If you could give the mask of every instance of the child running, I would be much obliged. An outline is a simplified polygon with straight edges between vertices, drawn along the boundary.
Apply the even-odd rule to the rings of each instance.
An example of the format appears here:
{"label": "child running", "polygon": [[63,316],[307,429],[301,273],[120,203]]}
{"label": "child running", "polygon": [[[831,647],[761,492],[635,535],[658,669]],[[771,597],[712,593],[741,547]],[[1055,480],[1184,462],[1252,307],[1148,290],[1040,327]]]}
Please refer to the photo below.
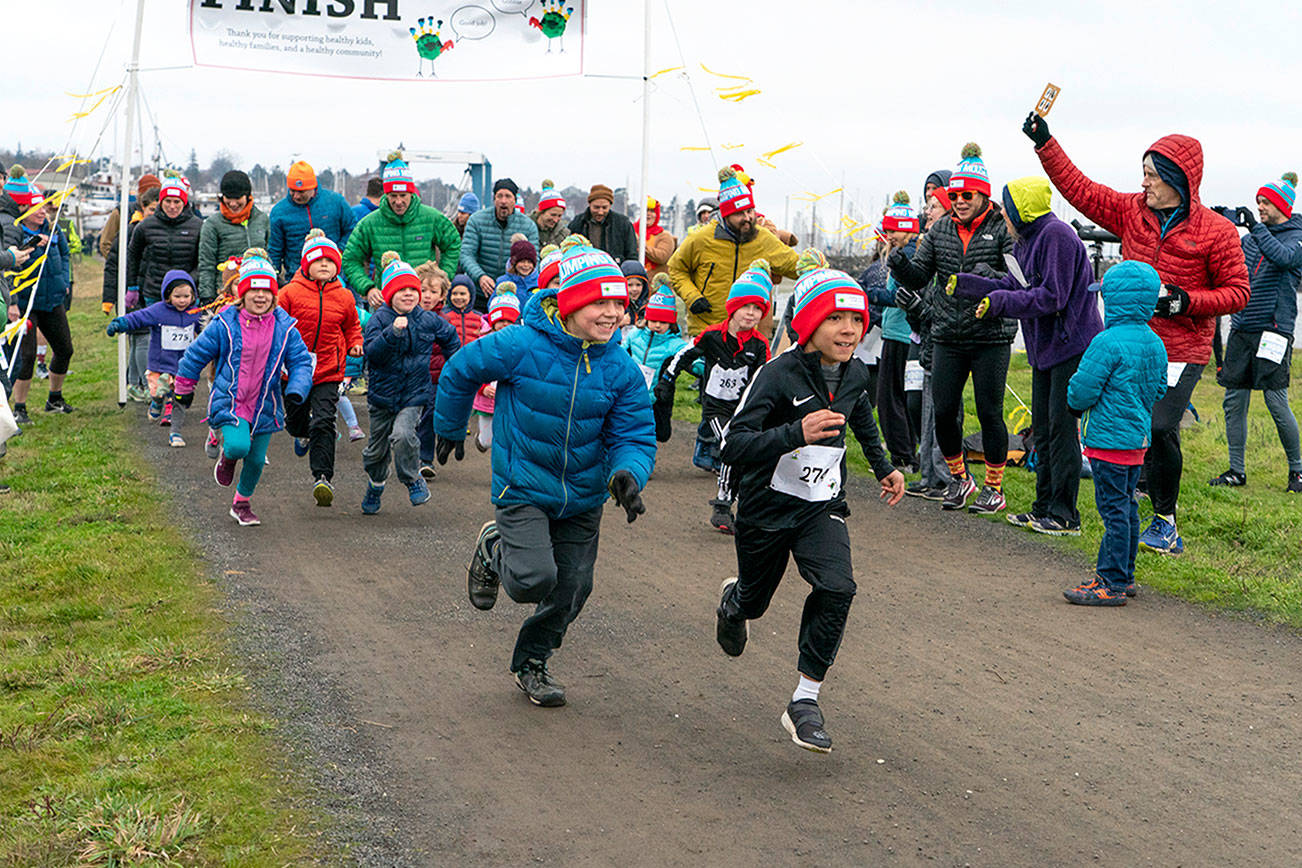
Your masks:
{"label": "child running", "polygon": [[538,288],[538,252],[532,243],[521,233],[512,234],[507,272],[499,278],[497,282],[499,289],[502,282],[508,280],[514,284],[522,294],[530,294]]}
{"label": "child running", "polygon": [[[240,526],[257,526],[261,522],[251,509],[250,499],[262,473],[270,436],[284,426],[284,394],[305,401],[312,384],[312,359],[290,315],[276,305],[277,276],[264,250],[252,247],[242,258],[235,305],[222,311],[186,350],[178,365],[174,403],[187,409],[191,406],[195,385],[205,366],[215,361],[215,374],[208,405],[209,426],[219,433],[222,445],[213,473],[218,484],[229,488],[235,480],[236,461],[243,460],[230,513]],[[288,382],[282,386],[282,373],[288,371]]]}
{"label": "child running", "polygon": [[[477,392],[472,406],[474,415],[477,419],[476,447],[481,453],[486,452],[492,447],[493,433],[493,419],[497,382],[485,383]],[[520,313],[520,304],[515,292],[515,284],[509,281],[498,283],[496,294],[490,299],[487,317],[491,330],[497,332],[518,321]]]}
{"label": "child running", "polygon": [[440,464],[453,454],[460,461],[474,393],[482,383],[497,380],[495,447],[492,451],[494,520],[482,526],[468,572],[468,598],[477,609],[492,609],[500,581],[513,601],[537,605],[520,629],[510,665],[516,683],[534,705],[549,707],[565,705],[565,689],[548,671],[548,661],[591,592],[603,503],[611,495],[631,522],[645,511],[640,494],[654,467],[655,445],[650,403],[643,379],[629,356],[613,341],[628,299],[624,278],[613,258],[574,235],[561,266],[561,288],[539,290],[525,306],[520,324],[483,337],[464,348],[444,366],[434,412]]}
{"label": "child running", "polygon": [[294,451],[297,456],[309,455],[309,465],[314,482],[313,496],[318,506],[327,507],[332,504],[336,433],[335,419],[339,406],[341,385],[346,375],[346,358],[362,356],[362,332],[353,294],[337,279],[342,262],[339,247],[319,228],[314,228],[307,235],[302,250],[300,268],[279,294],[278,305],[295,319],[295,326],[309,350],[313,364],[313,384],[304,402],[286,401],[286,429],[294,438]]}
{"label": "child running", "polygon": [[[105,329],[109,336],[145,328],[150,328],[150,336],[146,376],[151,396],[149,415],[151,419],[159,419],[164,416],[165,405],[171,401],[169,384],[174,382],[182,356],[195,339],[196,327],[203,315],[201,311],[190,309],[196,297],[195,281],[186,271],[172,270],[165,274],[162,285],[162,300],[142,309],[114,318]],[[177,404],[168,415],[170,424],[169,445],[173,447],[186,446],[182,433],[185,409]]]}
{"label": "child running", "polygon": [[[442,316],[450,283],[448,275],[431,260],[416,266],[416,272],[421,281],[421,292],[420,305],[422,309]],[[420,473],[427,481],[433,481],[437,475],[435,465],[435,438],[433,428],[433,400],[426,405],[419,422],[417,430],[419,445]],[[442,367],[446,360],[437,341],[432,347],[429,363],[429,370],[432,389],[436,389]]]}
{"label": "child running", "polygon": [[1150,440],[1152,408],[1167,390],[1167,354],[1162,340],[1148,326],[1161,289],[1161,278],[1151,265],[1134,261],[1125,261],[1107,270],[1100,288],[1105,308],[1104,328],[1089,344],[1067,386],[1067,404],[1071,412],[1082,417],[1082,432],[1094,482],[1096,507],[1105,526],[1099,549],[1095,577],[1063,593],[1069,603],[1090,606],[1123,606],[1136,592],[1134,570],[1140,534],[1138,507],[1134,496]]}
{"label": "child running", "polygon": [[729,469],[718,457],[723,428],[734,413],[744,389],[757,369],[769,359],[769,344],[757,327],[769,309],[772,289],[768,262],[757,258],[733,283],[725,304],[728,319],[701,332],[692,347],[680,351],[664,366],[654,390],[656,404],[672,406],[676,379],[680,373],[702,357],[706,363],[700,380],[702,414],[693,461],[696,466],[718,473],[717,497],[711,501],[710,524],[721,533],[734,534],[732,507],[734,495]]}
{"label": "child running", "polygon": [[363,463],[369,482],[360,508],[365,516],[379,513],[391,454],[398,479],[407,487],[412,507],[430,501],[429,488],[419,469],[419,443],[417,428],[422,412],[433,397],[429,369],[432,346],[437,342],[448,359],[461,347],[454,327],[441,317],[420,307],[420,280],[414,269],[391,250],[382,255],[379,288],[385,304],[373,313],[365,331],[365,354],[370,373],[367,396],[370,418],[369,441],[363,452]]}
{"label": "child running", "polygon": [[469,278],[464,275],[458,275],[452,280],[446,304],[442,312],[443,318],[453,325],[457,332],[460,344],[464,346],[484,334],[486,330],[482,315],[473,308],[473,288]]}
{"label": "child running", "polygon": [[792,556],[802,577],[814,588],[805,601],[799,634],[798,685],[780,720],[797,746],[824,754],[832,748],[818,702],[820,687],[839,647],[856,586],[853,576],[844,489],[847,421],[881,485],[881,496],[894,506],[904,495],[904,479],[885,457],[873,416],[867,367],[853,356],[866,328],[867,299],[862,287],[842,271],[818,267],[802,275],[795,286],[793,324],[798,342],[757,372],[724,434],[721,457],[739,473],[740,501],[736,524],[737,577],[725,580],[717,613],[716,638],[727,655],[740,656],[748,639],[748,621],[763,616]]}

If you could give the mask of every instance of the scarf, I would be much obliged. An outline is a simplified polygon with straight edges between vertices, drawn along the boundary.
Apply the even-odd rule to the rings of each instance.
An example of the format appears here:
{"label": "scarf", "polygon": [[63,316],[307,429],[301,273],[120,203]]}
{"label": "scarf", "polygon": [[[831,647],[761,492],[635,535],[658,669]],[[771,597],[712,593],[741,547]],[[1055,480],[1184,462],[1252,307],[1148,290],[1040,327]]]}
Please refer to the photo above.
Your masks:
{"label": "scarf", "polygon": [[230,222],[237,225],[242,225],[249,220],[253,206],[251,197],[249,201],[240,211],[233,211],[229,209],[224,200],[219,200],[220,211],[223,217]]}

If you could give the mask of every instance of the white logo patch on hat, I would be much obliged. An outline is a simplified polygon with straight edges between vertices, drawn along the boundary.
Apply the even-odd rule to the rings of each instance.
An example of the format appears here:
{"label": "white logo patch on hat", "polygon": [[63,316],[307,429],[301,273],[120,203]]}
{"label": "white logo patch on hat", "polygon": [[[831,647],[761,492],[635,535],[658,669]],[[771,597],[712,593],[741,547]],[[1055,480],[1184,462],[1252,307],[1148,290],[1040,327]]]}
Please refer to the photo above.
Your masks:
{"label": "white logo patch on hat", "polygon": [[617,298],[623,298],[627,297],[627,284],[619,282],[605,282],[601,284],[601,297],[606,298],[610,297]]}
{"label": "white logo patch on hat", "polygon": [[249,285],[249,289],[271,289],[271,282],[270,278],[264,277],[255,277],[250,278]]}
{"label": "white logo patch on hat", "polygon": [[314,261],[322,256],[324,252],[320,247],[314,247],[309,250],[304,257],[305,261],[309,262],[309,263]]}
{"label": "white logo patch on hat", "polygon": [[952,178],[949,187],[952,188],[964,188],[964,179],[960,178]]}
{"label": "white logo patch on hat", "polygon": [[864,296],[854,293],[843,293],[839,292],[834,294],[834,307],[839,310],[855,310],[862,311],[866,309],[865,300]]}

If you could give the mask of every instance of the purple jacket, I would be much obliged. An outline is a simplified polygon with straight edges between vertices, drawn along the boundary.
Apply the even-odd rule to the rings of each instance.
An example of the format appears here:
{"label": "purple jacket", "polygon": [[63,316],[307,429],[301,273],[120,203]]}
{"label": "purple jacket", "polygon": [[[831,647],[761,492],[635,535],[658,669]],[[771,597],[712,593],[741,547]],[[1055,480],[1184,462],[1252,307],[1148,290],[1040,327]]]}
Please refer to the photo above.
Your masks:
{"label": "purple jacket", "polygon": [[1046,370],[1083,352],[1103,327],[1098,308],[1098,296],[1087,289],[1093,281],[1093,272],[1086,249],[1072,228],[1050,212],[1019,228],[1019,237],[1012,251],[1029,285],[1024,288],[1011,273],[990,279],[971,274],[959,274],[955,293],[970,298],[985,296],[991,300],[986,318],[1011,317],[1020,320],[1030,365],[1036,370]]}
{"label": "purple jacket", "polygon": [[147,364],[148,370],[159,373],[176,374],[178,364],[185,350],[198,334],[198,324],[202,315],[199,311],[179,311],[167,301],[159,301],[143,309],[126,314],[124,318],[131,330],[150,328],[150,338]]}

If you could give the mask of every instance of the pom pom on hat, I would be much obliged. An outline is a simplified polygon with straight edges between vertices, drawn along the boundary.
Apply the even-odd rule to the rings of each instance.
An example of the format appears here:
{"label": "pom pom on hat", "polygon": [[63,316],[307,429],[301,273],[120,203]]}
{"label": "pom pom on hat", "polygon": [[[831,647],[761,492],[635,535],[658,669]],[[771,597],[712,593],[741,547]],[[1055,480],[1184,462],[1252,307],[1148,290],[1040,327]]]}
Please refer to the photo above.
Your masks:
{"label": "pom pom on hat", "polygon": [[[627,282],[619,266],[609,254],[585,244],[571,246],[561,260],[558,273],[562,283],[557,293],[560,317],[564,319],[586,305],[608,299],[616,299],[627,305],[628,297]],[[566,242],[573,238],[582,236],[570,236]]]}
{"label": "pom pom on hat", "polygon": [[304,161],[297,161],[291,165],[287,175],[287,185],[290,190],[301,191],[313,190],[317,188],[317,181],[315,172],[311,165]]}
{"label": "pom pom on hat", "polygon": [[906,190],[900,190],[895,193],[892,200],[893,204],[884,211],[882,226],[882,231],[898,231],[916,233],[921,231],[920,220],[909,205],[910,197]]}
{"label": "pom pom on hat", "polygon": [[901,204],[906,205],[910,204],[910,197],[907,191],[903,190],[899,190],[893,195],[892,203],[897,205]]}
{"label": "pom pom on hat", "polygon": [[732,285],[726,300],[725,308],[729,317],[746,304],[756,304],[762,309],[761,316],[769,310],[773,288],[769,264],[766,259],[759,258],[754,260]]}
{"label": "pom pom on hat", "polygon": [[497,291],[489,301],[488,308],[488,320],[491,327],[502,321],[513,323],[519,319],[520,313],[520,301],[515,293],[516,285],[508,280],[497,285]]}
{"label": "pom pom on hat", "polygon": [[420,292],[420,280],[414,269],[407,263],[403,261],[397,252],[391,250],[384,252],[381,258],[381,269],[380,288],[385,304],[390,305],[395,294],[401,289],[408,288]]}
{"label": "pom pom on hat", "polygon": [[570,235],[563,239],[559,247],[562,253],[567,253],[571,250],[578,247],[592,247],[591,242],[585,236],[576,233]]}
{"label": "pom pom on hat", "polygon": [[395,151],[390,154],[382,173],[383,188],[385,193],[404,193],[415,194],[417,190],[408,165],[403,159],[400,151]]}
{"label": "pom pom on hat", "polygon": [[265,289],[275,294],[279,288],[277,276],[265,249],[254,247],[246,250],[240,260],[238,281],[236,287],[237,298],[243,299],[246,293],[253,289]]}
{"label": "pom pom on hat", "polygon": [[837,311],[859,312],[863,317],[860,339],[868,324],[867,297],[860,285],[844,271],[828,268],[816,268],[802,274],[795,286],[792,325],[797,334],[797,342],[803,346],[828,316]]}
{"label": "pom pom on hat", "polygon": [[30,206],[34,197],[38,192],[27,176],[25,168],[17,163],[10,167],[3,189],[19,206],[26,208]]}
{"label": "pom pom on hat", "polygon": [[981,157],[981,148],[975,143],[968,143],[961,149],[961,160],[952,175],[947,190],[956,191],[970,190],[989,197],[992,192],[987,170]]}
{"label": "pom pom on hat", "polygon": [[736,171],[731,165],[719,170],[718,177],[720,184],[718,196],[720,217],[726,217],[738,212],[755,208],[753,196],[749,188],[738,179]]}
{"label": "pom pom on hat", "polygon": [[1259,188],[1256,195],[1266,199],[1278,208],[1286,218],[1292,215],[1296,195],[1297,173],[1289,172],[1283,175],[1279,181],[1270,182]]}
{"label": "pom pom on hat", "polygon": [[554,188],[554,182],[550,179],[543,179],[542,186],[541,196],[537,208],[540,213],[556,207],[564,209],[567,207],[566,201]]}
{"label": "pom pom on hat", "polygon": [[302,250],[300,266],[305,275],[310,264],[323,257],[334,262],[337,274],[342,266],[341,254],[337,245],[327,237],[321,228],[317,227],[311,229],[305,239]]}
{"label": "pom pom on hat", "polygon": [[816,248],[810,247],[803,250],[798,256],[796,264],[796,271],[798,276],[802,276],[806,273],[816,269],[829,267],[828,261],[823,253]]}

